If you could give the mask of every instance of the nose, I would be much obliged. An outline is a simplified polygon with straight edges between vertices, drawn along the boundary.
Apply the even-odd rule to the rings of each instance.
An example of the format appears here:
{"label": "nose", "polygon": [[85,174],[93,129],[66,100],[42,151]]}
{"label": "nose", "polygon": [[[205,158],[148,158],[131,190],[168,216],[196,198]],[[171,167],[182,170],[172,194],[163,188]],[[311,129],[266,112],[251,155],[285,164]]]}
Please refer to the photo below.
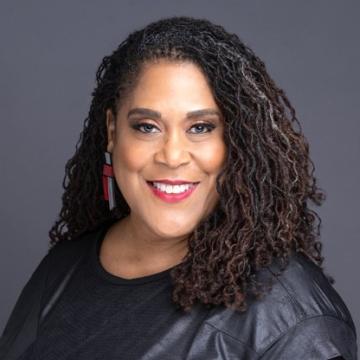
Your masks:
{"label": "nose", "polygon": [[191,159],[191,156],[189,146],[189,142],[186,138],[186,136],[181,134],[181,130],[180,132],[175,130],[165,136],[160,149],[156,152],[154,157],[155,161],[166,165],[172,168],[176,168],[181,165],[188,163]]}

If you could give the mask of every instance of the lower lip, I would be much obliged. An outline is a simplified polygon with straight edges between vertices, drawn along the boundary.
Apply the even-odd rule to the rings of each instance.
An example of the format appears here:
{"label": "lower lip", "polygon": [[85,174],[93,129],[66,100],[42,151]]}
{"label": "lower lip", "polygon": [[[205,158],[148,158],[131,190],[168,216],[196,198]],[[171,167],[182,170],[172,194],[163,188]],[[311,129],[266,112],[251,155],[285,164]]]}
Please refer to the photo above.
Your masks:
{"label": "lower lip", "polygon": [[154,194],[155,195],[164,201],[169,203],[173,203],[178,202],[190,196],[194,191],[197,187],[198,183],[196,184],[195,184],[186,191],[178,194],[169,194],[165,193],[154,187],[151,183],[147,182],[148,185]]}

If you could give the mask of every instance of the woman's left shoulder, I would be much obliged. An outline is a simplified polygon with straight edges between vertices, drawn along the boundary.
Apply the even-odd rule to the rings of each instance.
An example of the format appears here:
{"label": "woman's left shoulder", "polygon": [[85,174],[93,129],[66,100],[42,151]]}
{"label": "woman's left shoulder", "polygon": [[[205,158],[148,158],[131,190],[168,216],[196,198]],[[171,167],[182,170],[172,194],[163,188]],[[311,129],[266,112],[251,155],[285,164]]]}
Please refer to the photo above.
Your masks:
{"label": "woman's left shoulder", "polygon": [[275,261],[265,269],[272,275],[273,283],[272,295],[278,298],[287,298],[286,307],[293,310],[297,320],[302,320],[309,317],[322,316],[329,316],[345,322],[355,331],[355,327],[349,311],[343,299],[331,284],[328,278],[320,267],[312,261],[309,257],[302,253],[293,253],[290,257],[287,265],[284,271],[280,273],[280,265],[279,261]]}
{"label": "woman's left shoulder", "polygon": [[264,283],[271,281],[272,286],[261,299],[249,301],[247,310],[243,312],[225,309],[214,311],[208,321],[213,327],[237,340],[241,346],[251,349],[261,358],[294,359],[306,358],[327,359],[342,355],[346,359],[356,359],[357,348],[356,341],[356,329],[349,311],[344,301],[329,281],[323,270],[305,255],[300,253],[295,253],[290,256],[289,261],[284,270],[280,272],[280,262],[276,260],[258,273],[258,279]]}

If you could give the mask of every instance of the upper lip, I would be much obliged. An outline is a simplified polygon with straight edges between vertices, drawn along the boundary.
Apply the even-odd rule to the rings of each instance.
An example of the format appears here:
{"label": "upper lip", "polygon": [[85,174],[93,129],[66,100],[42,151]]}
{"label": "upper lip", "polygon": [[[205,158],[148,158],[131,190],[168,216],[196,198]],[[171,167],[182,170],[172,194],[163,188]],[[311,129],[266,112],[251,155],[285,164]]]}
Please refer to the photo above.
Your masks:
{"label": "upper lip", "polygon": [[160,179],[156,180],[149,180],[147,181],[154,182],[158,182],[165,183],[171,185],[175,185],[191,183],[196,183],[198,182],[183,180],[179,180],[163,179]]}

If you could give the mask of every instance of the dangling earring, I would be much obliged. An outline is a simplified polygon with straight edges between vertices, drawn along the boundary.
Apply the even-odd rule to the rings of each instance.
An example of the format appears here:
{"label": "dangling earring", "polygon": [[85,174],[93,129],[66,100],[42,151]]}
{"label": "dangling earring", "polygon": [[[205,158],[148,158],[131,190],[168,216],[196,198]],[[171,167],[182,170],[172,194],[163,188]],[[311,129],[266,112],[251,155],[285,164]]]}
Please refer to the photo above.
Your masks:
{"label": "dangling earring", "polygon": [[105,162],[103,166],[103,170],[102,179],[103,189],[104,199],[109,202],[109,207],[110,211],[114,208],[116,207],[115,195],[114,190],[114,177],[111,157],[111,153],[110,153],[106,151],[105,154]]}

